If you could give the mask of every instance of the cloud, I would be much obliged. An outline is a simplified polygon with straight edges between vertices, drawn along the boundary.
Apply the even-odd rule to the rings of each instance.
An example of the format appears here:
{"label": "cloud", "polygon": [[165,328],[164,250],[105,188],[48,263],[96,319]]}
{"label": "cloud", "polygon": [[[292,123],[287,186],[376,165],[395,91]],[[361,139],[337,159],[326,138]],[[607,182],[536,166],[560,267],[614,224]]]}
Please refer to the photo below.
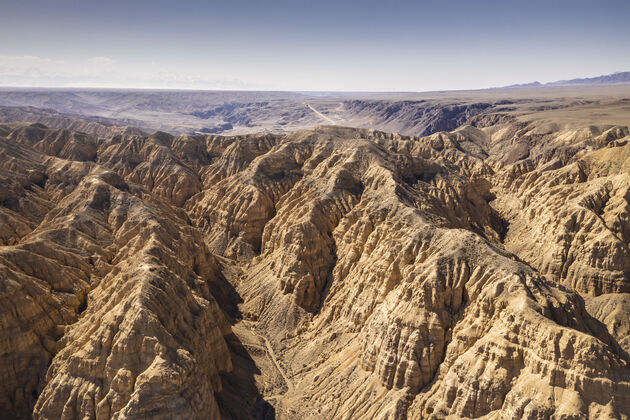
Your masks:
{"label": "cloud", "polygon": [[89,62],[93,64],[106,65],[110,65],[116,62],[114,59],[107,57],[101,56],[97,56],[99,57],[93,57],[88,59],[88,63]]}
{"label": "cloud", "polygon": [[202,72],[191,71],[187,69],[183,71],[169,71],[154,63],[150,66],[134,67],[105,56],[89,57],[83,57],[69,60],[23,55],[18,56],[0,55],[0,86],[61,87],[129,88],[197,89],[245,89],[249,90],[264,89],[278,89],[282,88],[269,83],[257,83],[245,81],[234,77],[224,78]]}
{"label": "cloud", "polygon": [[0,55],[0,65],[7,65],[28,66],[48,64],[50,63],[55,64],[62,64],[65,62],[61,60],[55,60],[48,58],[36,56],[28,55],[18,56]]}

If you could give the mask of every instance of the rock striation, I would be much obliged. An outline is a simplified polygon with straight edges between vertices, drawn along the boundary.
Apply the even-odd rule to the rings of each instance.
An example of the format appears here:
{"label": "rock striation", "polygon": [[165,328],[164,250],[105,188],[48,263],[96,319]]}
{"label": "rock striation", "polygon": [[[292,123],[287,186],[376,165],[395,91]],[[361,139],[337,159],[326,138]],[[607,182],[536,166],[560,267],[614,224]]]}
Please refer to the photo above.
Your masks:
{"label": "rock striation", "polygon": [[0,125],[0,406],[15,418],[390,418],[630,418],[630,250],[628,172],[630,132],[623,126],[555,128],[501,114],[476,116],[478,109],[457,109],[470,120],[458,129],[416,138],[372,130],[326,126],[279,135],[267,134],[226,137],[217,135],[119,134],[102,138],[39,124]]}
{"label": "rock striation", "polygon": [[[224,337],[231,330],[211,291],[220,280],[218,263],[205,247],[200,232],[189,226],[186,214],[157,199],[145,199],[149,191],[123,179],[119,174],[92,161],[74,161],[51,155],[65,156],[67,151],[84,144],[85,136],[69,136],[63,148],[54,148],[57,138],[66,134],[35,125],[25,132],[15,131],[2,143],[9,145],[4,152],[12,159],[25,159],[13,169],[27,172],[21,186],[25,192],[10,211],[15,212],[40,204],[47,211],[41,219],[26,220],[24,232],[16,230],[9,245],[2,247],[2,378],[2,407],[20,417],[52,418],[96,418],[187,417],[202,414],[206,417],[219,418],[220,414],[213,393],[221,389],[219,372],[231,369],[231,360]],[[42,171],[43,175],[29,183],[28,173],[34,170]],[[51,154],[29,152],[37,147]],[[22,144],[30,144],[32,149],[25,150]]]}

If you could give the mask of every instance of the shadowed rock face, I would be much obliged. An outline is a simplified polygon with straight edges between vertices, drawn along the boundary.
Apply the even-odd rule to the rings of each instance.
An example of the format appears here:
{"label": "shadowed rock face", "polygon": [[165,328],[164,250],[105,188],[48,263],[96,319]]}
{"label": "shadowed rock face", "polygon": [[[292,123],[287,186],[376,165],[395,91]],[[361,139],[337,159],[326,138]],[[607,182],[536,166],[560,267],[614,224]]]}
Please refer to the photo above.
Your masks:
{"label": "shadowed rock face", "polygon": [[432,134],[437,132],[453,130],[464,123],[472,117],[482,113],[493,106],[489,103],[475,103],[463,105],[453,103],[449,104],[437,104],[430,101],[413,101],[353,100],[343,102],[344,111],[354,119],[370,118],[373,125],[387,130],[406,133],[414,133],[421,136]]}
{"label": "shadowed rock face", "polygon": [[0,408],[18,418],[261,418],[480,418],[626,418],[630,416],[629,316],[630,267],[628,219],[628,130],[624,127],[594,127],[543,132],[534,125],[501,115],[472,118],[471,125],[425,137],[409,137],[368,130],[326,126],[282,135],[214,136],[118,135],[102,139],[36,124],[0,127]]}

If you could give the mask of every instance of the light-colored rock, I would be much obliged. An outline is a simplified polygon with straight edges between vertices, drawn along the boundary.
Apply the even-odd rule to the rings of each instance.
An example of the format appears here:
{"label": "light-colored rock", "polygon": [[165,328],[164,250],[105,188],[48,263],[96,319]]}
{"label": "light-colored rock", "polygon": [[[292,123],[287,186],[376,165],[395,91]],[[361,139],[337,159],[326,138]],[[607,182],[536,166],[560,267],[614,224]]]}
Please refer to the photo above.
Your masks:
{"label": "light-colored rock", "polygon": [[1,407],[19,417],[52,418],[249,418],[273,411],[278,418],[630,418],[630,359],[628,349],[628,246],[627,128],[597,127],[553,130],[500,115],[478,117],[456,131],[417,138],[360,129],[323,127],[281,135],[218,136],[124,135],[101,139],[33,126],[20,126],[0,139],[0,181],[5,187],[1,209],[0,285]]}

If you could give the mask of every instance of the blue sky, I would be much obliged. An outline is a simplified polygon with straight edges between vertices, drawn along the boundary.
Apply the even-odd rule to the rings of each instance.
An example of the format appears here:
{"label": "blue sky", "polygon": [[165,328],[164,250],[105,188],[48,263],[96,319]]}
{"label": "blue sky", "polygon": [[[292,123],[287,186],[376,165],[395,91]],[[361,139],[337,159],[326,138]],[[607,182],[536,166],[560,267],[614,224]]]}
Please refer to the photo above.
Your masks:
{"label": "blue sky", "polygon": [[102,1],[80,0],[0,0],[0,85],[229,89],[408,91],[479,88],[534,81],[548,81],[630,70],[630,1],[557,1],[549,0],[511,1],[507,0],[377,1],[264,1],[234,0],[230,1],[118,0]]}

